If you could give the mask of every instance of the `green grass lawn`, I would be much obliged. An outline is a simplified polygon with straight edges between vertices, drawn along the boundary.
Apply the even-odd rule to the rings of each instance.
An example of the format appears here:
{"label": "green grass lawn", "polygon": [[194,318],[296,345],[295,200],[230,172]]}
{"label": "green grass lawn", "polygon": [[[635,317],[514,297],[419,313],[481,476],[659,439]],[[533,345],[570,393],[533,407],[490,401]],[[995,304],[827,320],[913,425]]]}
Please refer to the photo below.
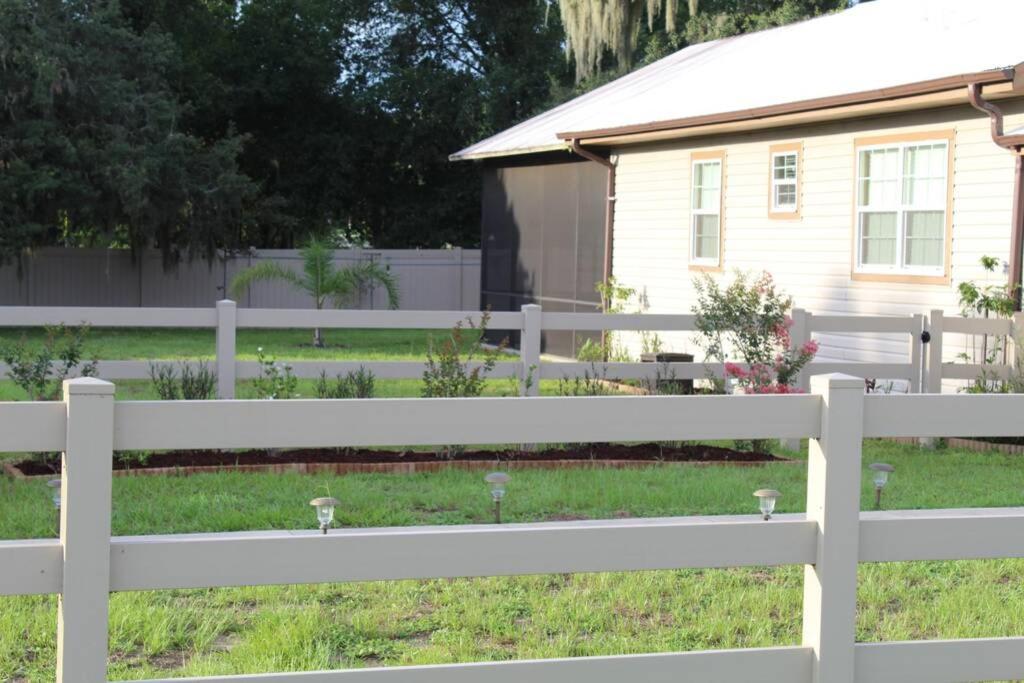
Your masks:
{"label": "green grass lawn", "polygon": [[[440,341],[448,337],[447,330],[383,329],[324,330],[325,348],[311,346],[311,331],[304,329],[238,329],[236,339],[237,359],[255,361],[257,349],[262,347],[266,355],[281,360],[327,360],[354,361],[423,360],[431,340]],[[213,360],[215,356],[215,335],[213,329],[171,328],[91,328],[84,345],[84,357],[105,360],[201,359]],[[41,343],[45,336],[44,328],[0,328],[0,346],[25,340],[33,344]],[[515,356],[505,355],[502,360],[514,360]]]}
{"label": "green grass lawn", "polygon": [[[126,593],[112,595],[110,615],[110,679],[121,680],[171,676],[228,674],[797,644],[800,640],[802,567],[672,571]],[[343,526],[370,526],[479,523],[490,520],[489,498],[479,473],[453,472],[413,475],[279,475],[224,473],[186,477],[114,478],[113,529],[117,535],[314,527],[308,499],[329,493],[343,500],[337,516]],[[749,468],[670,465],[637,470],[515,471],[503,512],[509,522],[670,515],[754,513],[753,489],[769,486],[783,491],[779,512],[803,511],[806,468],[800,463]],[[1024,560],[863,564],[860,569],[858,638],[863,641],[1024,635]],[[1024,501],[1024,461],[1020,457],[949,450],[931,451],[880,441],[865,444],[864,463],[883,459],[897,466],[884,502],[890,508],[1018,506]],[[238,357],[252,359],[257,345],[281,359],[423,359],[429,334],[421,331],[330,331],[327,350],[309,348],[309,331],[241,331]],[[56,600],[46,597],[0,598],[0,681],[49,681],[54,675]],[[212,357],[212,331],[96,330],[90,335],[90,350],[105,359]],[[43,481],[0,480],[0,539],[34,538],[52,535],[53,513]],[[418,379],[379,383],[381,396],[418,396]],[[154,398],[149,382],[118,382],[118,398]],[[1,382],[0,400],[24,398],[9,382]],[[512,392],[508,382],[497,380],[487,384],[491,396]],[[874,500],[866,481],[861,499],[866,509]],[[0,341],[20,338],[21,331],[6,330]],[[554,393],[556,382],[544,382],[542,392]],[[303,381],[298,392],[311,395],[311,384]]]}
{"label": "green grass lawn", "polygon": [[[262,347],[267,358],[285,361],[316,360],[361,361],[424,361],[431,340],[445,339],[446,330],[325,330],[326,348],[319,349],[311,346],[311,331],[301,329],[275,330],[238,330],[236,349],[238,360],[256,360],[256,349]],[[89,333],[84,349],[86,358],[106,360],[214,360],[214,330],[183,329],[93,328]],[[420,395],[422,383],[419,379],[377,380],[378,396],[383,397],[415,397]],[[147,400],[158,398],[149,380],[117,380],[117,398],[123,400]],[[0,328],[0,347],[23,340],[36,344],[41,342],[45,333],[42,328]],[[518,390],[514,381],[505,379],[487,381],[485,396],[517,395]],[[27,394],[8,380],[0,380],[0,400],[25,400]],[[314,380],[299,380],[298,392],[300,397],[315,398]],[[558,380],[543,380],[540,386],[542,395],[557,394]],[[237,392],[239,398],[255,398],[249,382],[239,381]],[[501,361],[515,361],[515,356],[502,354]]]}
{"label": "green grass lawn", "polygon": [[[674,571],[126,593],[112,596],[110,678],[116,680],[176,675],[204,675],[796,644],[800,641],[801,567]],[[479,473],[453,471],[439,474],[334,476],[234,474],[114,479],[113,526],[115,535],[314,527],[308,499],[328,492],[344,501],[337,515],[342,526],[364,526],[479,523],[490,520],[489,498]],[[781,489],[780,512],[804,509],[805,469],[802,464],[775,464],[757,468],[665,466],[636,470],[521,471],[514,473],[504,511],[509,522],[641,516],[750,513],[757,506],[750,492],[765,485]],[[860,573],[858,636],[861,641],[1024,635],[1024,560],[863,564]],[[1024,498],[1024,462],[1013,456],[973,454],[954,450],[931,452],[886,442],[866,443],[865,462],[884,459],[897,467],[885,500],[887,507],[1018,506]],[[0,598],[0,680],[43,681],[53,679],[55,602],[52,597]],[[2,480],[0,487],[0,538],[31,538],[51,534],[52,512],[43,482]],[[867,480],[861,498],[866,508],[874,501]]]}
{"label": "green grass lawn", "polygon": [[[415,360],[424,358],[430,336],[440,340],[446,331],[400,330],[326,330],[324,336],[327,347],[320,349],[311,346],[311,331],[303,329],[239,329],[236,338],[237,357],[241,360],[255,360],[257,348],[262,347],[267,355],[280,359],[305,360]],[[85,345],[85,356],[107,360],[204,359],[213,360],[215,351],[215,335],[213,329],[192,329],[92,328]],[[42,340],[45,334],[43,328],[0,328],[0,344],[16,342],[24,338],[31,342]]]}

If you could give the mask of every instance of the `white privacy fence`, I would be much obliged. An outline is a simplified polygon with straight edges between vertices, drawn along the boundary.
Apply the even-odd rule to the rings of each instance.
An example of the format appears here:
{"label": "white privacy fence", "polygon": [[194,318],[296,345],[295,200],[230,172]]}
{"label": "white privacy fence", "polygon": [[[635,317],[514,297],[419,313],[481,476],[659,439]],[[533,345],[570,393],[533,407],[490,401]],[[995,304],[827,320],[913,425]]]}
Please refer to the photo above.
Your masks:
{"label": "white privacy fence", "polygon": [[[106,680],[108,600],[111,591],[692,568],[805,565],[802,642],[798,646],[659,654],[180,679],[197,682],[385,683],[561,683],[584,680],[594,683],[701,681],[707,683],[936,683],[1024,678],[1024,637],[864,644],[855,642],[858,563],[1024,557],[1024,508],[860,512],[862,439],[871,437],[1023,435],[1024,395],[865,395],[863,379],[833,375],[812,377],[811,394],[779,396],[420,399],[249,401],[114,402],[114,385],[90,377],[66,382],[63,403],[0,403],[0,451],[62,451],[60,538],[0,542],[0,595],[58,594],[58,683],[93,683]],[[469,443],[479,444],[810,437],[806,514],[784,514],[764,522],[759,515],[428,527],[252,532],[111,537],[112,452],[119,450],[320,447]]]}
{"label": "white privacy fence", "polygon": [[[231,281],[244,269],[262,263],[271,262],[299,272],[303,266],[299,250],[273,249],[220,252],[211,260],[199,258],[167,264],[159,250],[98,249],[53,247],[35,250],[18,258],[18,263],[0,264],[0,305],[49,306],[171,307],[210,306],[229,294]],[[335,250],[332,261],[339,268],[372,261],[388,269],[398,281],[402,309],[425,310],[449,309],[474,311],[480,307],[480,249],[382,249],[356,248]],[[240,297],[240,307],[291,308],[312,308],[312,298],[285,282],[270,281],[254,284]],[[384,290],[366,287],[351,306],[363,309],[388,308]]]}
{"label": "white privacy fence", "polygon": [[[1010,320],[946,317],[937,309],[929,315],[885,316],[818,315],[799,308],[793,311],[792,341],[796,347],[820,334],[902,335],[906,340],[906,359],[902,362],[814,360],[802,373],[798,385],[806,391],[810,375],[840,372],[865,378],[905,380],[909,393],[942,391],[942,380],[974,380],[984,371],[997,378],[1007,378],[1013,371],[1013,359],[1021,347],[1012,342],[1024,332],[1024,313]],[[217,397],[234,399],[236,380],[256,378],[260,369],[256,361],[237,361],[237,329],[321,328],[326,329],[414,329],[447,330],[459,322],[479,322],[482,312],[450,311],[328,310],[239,308],[232,300],[222,300],[213,308],[0,307],[0,327],[24,327],[60,324],[76,325],[86,323],[96,327],[173,328],[204,328],[216,330]],[[518,378],[522,394],[537,395],[538,380],[580,377],[588,374],[614,380],[696,380],[724,376],[722,363],[643,363],[621,362],[593,363],[541,359],[542,333],[549,331],[696,331],[695,314],[617,314],[546,312],[539,305],[526,305],[518,312],[491,312],[490,330],[519,332],[520,350],[518,361],[501,362],[488,376],[499,379]],[[296,377],[311,378],[365,368],[381,379],[420,379],[424,369],[423,361],[288,361]],[[986,365],[948,362],[943,333],[987,334],[1003,338],[1010,351],[1008,363]],[[150,361],[99,361],[98,376],[110,380],[149,378]],[[6,374],[6,367],[0,364],[0,376]]]}

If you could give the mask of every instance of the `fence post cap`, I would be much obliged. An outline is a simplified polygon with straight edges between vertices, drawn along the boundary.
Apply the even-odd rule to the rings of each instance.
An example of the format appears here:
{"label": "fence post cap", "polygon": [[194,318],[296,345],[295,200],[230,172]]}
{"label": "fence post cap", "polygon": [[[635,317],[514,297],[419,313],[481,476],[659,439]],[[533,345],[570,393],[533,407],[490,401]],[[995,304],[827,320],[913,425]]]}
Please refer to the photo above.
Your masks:
{"label": "fence post cap", "polygon": [[526,310],[541,309],[541,306],[538,304],[525,304],[521,306],[521,310]]}
{"label": "fence post cap", "polygon": [[79,377],[77,378],[63,380],[63,393],[65,397],[72,395],[101,395],[103,396],[115,394],[115,384],[98,378],[90,377]]}
{"label": "fence post cap", "polygon": [[811,377],[810,381],[812,393],[819,393],[827,388],[829,389],[856,388],[865,389],[865,379],[842,373],[831,373],[822,375],[815,375]]}
{"label": "fence post cap", "polygon": [[236,306],[236,301],[229,299],[217,300],[216,304],[218,307],[227,306]]}

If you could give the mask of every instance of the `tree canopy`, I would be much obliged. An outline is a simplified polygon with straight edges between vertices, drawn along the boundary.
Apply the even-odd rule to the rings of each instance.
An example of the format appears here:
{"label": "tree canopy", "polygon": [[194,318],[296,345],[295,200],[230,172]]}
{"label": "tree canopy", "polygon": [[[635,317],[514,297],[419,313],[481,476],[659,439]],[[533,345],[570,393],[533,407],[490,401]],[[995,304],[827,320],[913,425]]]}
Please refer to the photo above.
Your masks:
{"label": "tree canopy", "polygon": [[45,245],[161,248],[167,260],[246,247],[294,247],[311,235],[338,245],[356,243],[385,248],[478,244],[480,178],[473,164],[448,162],[449,153],[687,44],[793,21],[845,5],[845,0],[699,0],[567,0],[8,0],[0,4],[0,260]]}

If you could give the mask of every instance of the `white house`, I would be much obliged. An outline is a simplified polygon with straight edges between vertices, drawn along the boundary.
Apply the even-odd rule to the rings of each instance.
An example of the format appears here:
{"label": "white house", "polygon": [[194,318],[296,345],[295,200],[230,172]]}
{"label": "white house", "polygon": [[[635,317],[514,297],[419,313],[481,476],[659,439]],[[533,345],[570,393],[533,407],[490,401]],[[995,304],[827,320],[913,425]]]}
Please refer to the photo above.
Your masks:
{"label": "white house", "polygon": [[[611,248],[603,273],[646,292],[653,312],[690,312],[693,302],[692,278],[699,272],[770,271],[799,306],[817,313],[865,314],[958,313],[957,283],[966,280],[1021,280],[1022,191],[1024,132],[1024,2],[1013,0],[877,0],[834,14],[784,27],[692,46],[456,153],[453,159],[485,159],[490,166],[528,168],[530,157],[572,154],[608,166],[609,212],[600,226]],[[906,354],[906,340],[833,336],[823,338],[823,358],[885,361]],[[978,262],[983,254],[1000,258],[1004,271],[988,277]]]}

